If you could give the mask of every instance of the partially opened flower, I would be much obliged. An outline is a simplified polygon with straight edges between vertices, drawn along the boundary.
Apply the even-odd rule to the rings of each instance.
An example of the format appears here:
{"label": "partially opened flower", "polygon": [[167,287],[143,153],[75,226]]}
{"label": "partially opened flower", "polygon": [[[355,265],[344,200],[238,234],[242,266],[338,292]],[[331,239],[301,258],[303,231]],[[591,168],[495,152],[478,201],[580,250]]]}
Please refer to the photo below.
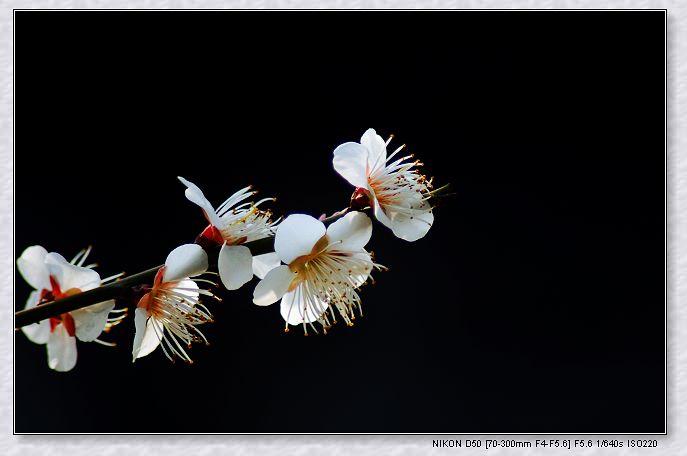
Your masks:
{"label": "partially opened flower", "polygon": [[204,250],[198,244],[185,244],[173,250],[168,256],[163,267],[157,271],[152,288],[139,300],[135,313],[135,323],[136,331],[133,346],[133,361],[149,354],[161,345],[166,356],[173,361],[175,355],[188,362],[192,362],[184,347],[191,348],[191,342],[208,341],[196,326],[213,320],[210,312],[199,301],[200,294],[215,298],[210,291],[200,288],[196,282],[210,282],[204,279],[190,278],[204,273],[208,266],[208,258]]}
{"label": "partially opened flower", "polygon": [[254,303],[258,305],[269,305],[281,299],[281,314],[286,322],[286,326],[302,324],[307,335],[307,325],[317,321],[326,329],[332,322],[336,322],[335,310],[347,324],[352,325],[355,307],[360,311],[361,302],[356,289],[366,282],[375,264],[370,255],[364,248],[371,236],[372,226],[368,216],[360,212],[351,212],[327,227],[320,221],[308,215],[296,214],[288,216],[278,227],[275,239],[275,251],[285,264],[271,270],[257,285],[254,292]]}
{"label": "partially opened flower", "polygon": [[432,185],[416,168],[422,165],[419,161],[407,162],[411,155],[391,161],[406,145],[401,146],[388,156],[386,148],[391,139],[386,142],[372,129],[368,129],[363,135],[360,143],[350,142],[342,144],[335,149],[333,163],[335,170],[357,188],[353,198],[363,198],[372,207],[375,217],[384,225],[391,229],[396,236],[407,241],[415,241],[425,236],[433,222],[432,206],[429,201]]}
{"label": "partially opened flower", "polygon": [[249,249],[241,244],[268,237],[273,236],[276,222],[271,222],[271,212],[258,209],[259,205],[275,198],[264,198],[256,203],[244,201],[257,193],[249,187],[240,190],[230,197],[216,210],[205,197],[202,191],[193,183],[179,176],[180,181],[188,187],[184,194],[190,201],[201,207],[209,225],[200,236],[204,241],[222,246],[218,259],[218,270],[223,284],[229,290],[234,290],[251,280],[254,274],[260,278],[264,277],[267,272],[280,264],[279,259],[274,252],[253,257]]}
{"label": "partially opened flower", "polygon": [[[109,314],[115,306],[115,300],[109,300],[22,327],[24,334],[34,343],[47,344],[48,363],[50,368],[59,371],[69,371],[76,365],[77,357],[76,338],[85,342],[93,341],[111,345],[98,339],[101,333],[119,322],[124,317],[110,318]],[[83,250],[70,262],[57,253],[48,253],[42,246],[31,246],[25,250],[17,261],[17,268],[22,276],[35,290],[30,295],[26,303],[25,309],[34,307],[43,303],[59,299],[98,287],[102,282],[113,279],[119,275],[102,280],[97,272],[92,269],[93,264],[85,267],[83,265],[91,249]]]}

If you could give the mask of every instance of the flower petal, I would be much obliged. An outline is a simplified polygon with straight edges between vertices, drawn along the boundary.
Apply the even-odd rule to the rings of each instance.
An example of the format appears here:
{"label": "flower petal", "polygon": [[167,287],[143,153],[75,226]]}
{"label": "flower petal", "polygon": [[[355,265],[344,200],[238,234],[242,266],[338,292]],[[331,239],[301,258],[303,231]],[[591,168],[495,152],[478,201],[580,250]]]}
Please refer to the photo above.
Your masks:
{"label": "flower petal", "polygon": [[275,237],[274,244],[276,252],[284,263],[289,264],[295,259],[303,255],[309,254],[314,246],[321,237],[325,235],[326,229],[322,222],[308,215],[302,214],[294,214],[287,217],[278,227]]}
{"label": "flower petal", "polygon": [[166,268],[163,274],[162,282],[171,282],[201,274],[207,270],[208,266],[208,260],[207,255],[203,248],[196,244],[185,244],[176,248],[170,253],[165,261]]}
{"label": "flower petal", "polygon": [[[434,218],[433,214],[430,209],[425,212],[417,212],[412,218],[405,215],[401,216],[394,216],[395,214],[391,211],[392,219],[391,217],[392,230],[395,236],[399,238],[410,242],[415,241],[425,236],[433,224]],[[429,207],[429,203],[424,203],[428,209]]]}
{"label": "flower petal", "polygon": [[136,331],[134,340],[132,353],[134,362],[138,358],[148,355],[160,345],[163,334],[164,327],[153,318],[148,318],[148,312],[138,307],[135,311],[135,323]]}
{"label": "flower petal", "polygon": [[[21,328],[24,333],[29,340],[37,344],[43,344],[47,343],[50,333],[50,326],[49,319],[46,319],[39,322],[28,325]],[[40,299],[40,294],[37,290],[30,293],[24,309],[28,309],[36,306]]]}
{"label": "flower petal", "polygon": [[220,251],[218,259],[218,268],[221,280],[227,290],[237,290],[244,284],[250,281],[253,276],[252,266],[253,262],[252,254],[248,248],[244,246],[231,246],[224,243]]}
{"label": "flower petal", "polygon": [[332,223],[327,229],[327,234],[330,244],[336,242],[341,242],[332,248],[343,251],[360,251],[369,242],[372,232],[372,223],[369,217],[365,214],[361,212],[350,212],[340,219]]}
{"label": "flower petal", "polygon": [[115,300],[109,300],[70,312],[74,320],[76,333],[76,337],[83,342],[90,342],[96,339],[102,332],[106,325],[109,312],[113,310],[115,305]]}
{"label": "flower petal", "polygon": [[382,224],[387,227],[391,229],[393,226],[391,219],[387,215],[382,207],[377,200],[373,192],[372,194],[373,200],[372,202],[373,212],[376,219]]}
{"label": "flower petal", "polygon": [[185,192],[185,195],[187,199],[201,207],[205,213],[208,220],[213,226],[220,228],[222,225],[220,218],[211,204],[204,195],[198,186],[187,180],[182,177],[178,176],[178,178],[187,188]]}
{"label": "flower petal", "polygon": [[57,371],[63,372],[71,370],[75,366],[77,359],[76,338],[69,335],[64,324],[58,324],[50,334],[47,343],[47,351],[49,367]]}
{"label": "flower petal", "polygon": [[327,309],[329,305],[323,302],[315,296],[311,296],[307,305],[303,298],[302,287],[301,285],[294,290],[285,294],[282,299],[280,305],[280,311],[282,316],[287,323],[291,325],[298,325],[304,323],[310,323],[318,320]]}
{"label": "flower petal", "polygon": [[176,282],[172,288],[175,294],[180,295],[195,304],[198,302],[200,293],[199,292],[199,287],[196,282],[190,279],[182,280],[183,281]]}
{"label": "flower petal", "polygon": [[258,278],[263,279],[269,271],[277,267],[282,263],[279,257],[275,252],[266,254],[258,255],[253,257],[252,266],[253,272]]}
{"label": "flower petal", "polygon": [[257,305],[264,306],[272,304],[278,300],[286,293],[292,282],[296,278],[297,274],[291,271],[287,265],[283,265],[275,268],[268,272],[266,276],[257,285],[254,291],[254,297],[253,302]]}
{"label": "flower petal", "polygon": [[385,141],[377,134],[374,129],[368,129],[363,135],[361,139],[361,143],[368,151],[368,174],[371,174],[377,170],[383,168],[386,163],[387,154]]}
{"label": "flower petal", "polygon": [[77,288],[84,292],[98,287],[101,283],[99,274],[92,269],[83,267],[76,266],[70,263],[61,255],[57,253],[51,252],[45,256],[45,263],[50,275],[54,276],[60,286],[62,293],[72,288]]}
{"label": "flower petal", "polygon": [[37,246],[31,246],[25,249],[17,261],[17,269],[27,283],[37,290],[50,289],[49,273],[45,264],[45,257],[48,253],[44,247],[35,245]]}
{"label": "flower petal", "polygon": [[355,253],[353,256],[358,258],[364,261],[367,266],[365,269],[361,270],[353,271],[351,277],[353,284],[355,288],[359,287],[366,282],[370,275],[372,271],[373,263],[370,255],[368,251],[363,250],[362,252]]}
{"label": "flower petal", "polygon": [[347,142],[337,147],[334,151],[333,165],[336,171],[351,184],[356,187],[361,187],[366,189],[369,187],[367,170],[368,156],[368,150],[360,144],[353,142]]}

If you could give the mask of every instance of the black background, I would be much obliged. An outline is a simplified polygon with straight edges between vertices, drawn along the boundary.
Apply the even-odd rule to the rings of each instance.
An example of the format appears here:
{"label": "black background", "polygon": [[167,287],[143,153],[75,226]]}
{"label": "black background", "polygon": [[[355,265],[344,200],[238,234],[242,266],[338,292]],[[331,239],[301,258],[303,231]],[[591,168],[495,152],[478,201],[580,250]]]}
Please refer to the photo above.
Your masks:
{"label": "black background", "polygon": [[[353,189],[331,168],[332,149],[373,127],[385,138],[391,133],[426,163],[425,172],[453,185],[457,196],[435,211],[436,223],[424,240],[407,244],[377,224],[370,246],[390,271],[377,274],[378,283],[361,290],[366,316],[349,329],[338,324],[328,336],[303,337],[298,330],[285,334],[277,305],[261,309],[250,302],[255,281],[211,307],[217,322],[203,330],[213,344],[192,349],[194,365],[170,364],[160,350],[131,364],[132,317],[104,338],[119,342],[117,349],[79,342],[79,360],[74,371],[59,374],[47,368],[45,348],[15,335],[15,431],[26,432],[664,432],[664,12],[17,12],[15,16],[15,254],[36,243],[69,257],[90,243],[102,277],[121,271],[136,272],[161,263],[172,248],[193,238],[205,225],[199,208],[186,200],[177,174],[196,182],[215,206],[240,187],[254,183],[264,196],[277,196],[276,214],[332,212],[345,206]],[[30,288],[16,275],[16,307],[22,309]]]}

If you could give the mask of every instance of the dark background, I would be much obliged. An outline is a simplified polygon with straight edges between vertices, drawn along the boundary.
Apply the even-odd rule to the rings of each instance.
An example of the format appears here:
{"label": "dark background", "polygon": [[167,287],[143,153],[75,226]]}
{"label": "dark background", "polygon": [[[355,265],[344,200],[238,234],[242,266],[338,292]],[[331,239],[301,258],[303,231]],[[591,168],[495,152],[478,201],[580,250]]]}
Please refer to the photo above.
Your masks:
{"label": "dark background", "polygon": [[[307,212],[315,216],[345,207],[353,188],[331,168],[332,150],[342,142],[357,141],[367,127],[408,145],[439,184],[452,182],[457,196],[435,211],[436,223],[424,240],[407,244],[377,224],[370,246],[390,272],[377,274],[378,283],[361,290],[366,316],[349,329],[338,324],[328,336],[303,337],[300,330],[285,334],[277,305],[261,309],[250,302],[255,281],[210,307],[218,322],[203,329],[213,345],[193,348],[194,366],[169,363],[160,350],[131,364],[132,317],[104,338],[119,342],[117,349],[79,342],[79,360],[74,371],[59,374],[47,368],[45,348],[15,335],[15,431],[26,432],[664,432],[664,12],[17,12],[15,16],[15,255],[34,243],[70,257],[90,243],[102,277],[122,271],[133,273],[161,263],[171,249],[194,238],[205,225],[199,208],[186,200],[177,174],[196,182],[216,206],[242,186],[254,183],[264,196],[278,196],[275,213]],[[30,288],[16,275],[16,307],[22,309]]]}

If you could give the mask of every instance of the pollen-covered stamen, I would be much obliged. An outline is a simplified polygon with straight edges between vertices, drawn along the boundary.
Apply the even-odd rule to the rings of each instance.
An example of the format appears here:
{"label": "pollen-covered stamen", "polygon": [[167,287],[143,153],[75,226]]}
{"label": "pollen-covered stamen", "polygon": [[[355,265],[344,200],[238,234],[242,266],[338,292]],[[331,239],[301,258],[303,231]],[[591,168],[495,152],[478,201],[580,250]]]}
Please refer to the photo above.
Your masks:
{"label": "pollen-covered stamen", "polygon": [[92,246],[88,246],[86,249],[82,249],[71,261],[70,263],[76,266],[83,267],[83,265],[85,261],[89,255],[92,249]]}
{"label": "pollen-covered stamen", "polygon": [[125,275],[124,271],[120,273],[109,276],[103,279],[101,279],[101,284],[105,284],[109,282],[113,281]]}
{"label": "pollen-covered stamen", "polygon": [[429,211],[433,208],[428,201],[432,194],[432,185],[431,180],[428,181],[424,175],[420,174],[418,168],[423,165],[420,161],[406,162],[415,157],[411,154],[393,161],[391,161],[399,152],[405,148],[405,143],[387,157],[385,166],[376,167],[368,176],[368,183],[373,192],[377,202],[386,210],[391,210],[400,215],[413,219],[418,215]]}
{"label": "pollen-covered stamen", "polygon": [[[290,288],[294,293],[294,302],[301,303],[300,309],[293,305],[288,313],[296,312],[305,321],[318,321],[325,330],[331,326],[330,319],[336,321],[335,310],[348,326],[352,326],[355,318],[354,309],[361,311],[361,301],[356,289],[363,285],[374,267],[378,267],[366,251],[353,252],[340,249],[341,241],[330,242],[326,234],[314,246],[311,253],[295,259],[288,267],[297,274]],[[307,335],[307,324],[303,323],[304,331]]]}
{"label": "pollen-covered stamen", "polygon": [[[120,324],[128,315],[128,308],[125,308],[119,309],[114,309],[109,312],[103,332],[109,333],[112,328]],[[108,343],[101,341],[99,341],[106,345],[110,344]],[[113,313],[116,316],[112,316]]]}
{"label": "pollen-covered stamen", "polygon": [[191,359],[185,350],[191,347],[192,342],[203,342],[208,345],[207,339],[196,326],[213,321],[210,312],[199,300],[200,295],[218,299],[213,293],[206,289],[197,288],[196,282],[207,283],[216,286],[214,282],[204,279],[190,279],[168,282],[162,282],[166,267],[162,267],[157,273],[153,287],[139,302],[138,307],[146,309],[151,318],[165,329],[159,332],[156,325],[152,325],[166,355],[171,361],[175,355],[187,362],[192,363]]}
{"label": "pollen-covered stamen", "polygon": [[222,237],[230,245],[236,245],[268,237],[273,235],[273,226],[277,223],[270,220],[272,215],[269,210],[263,211],[258,208],[258,205],[266,201],[274,200],[271,198],[266,198],[254,204],[248,203],[236,208],[231,209],[227,208],[220,215],[223,225],[220,230]]}
{"label": "pollen-covered stamen", "polygon": [[224,201],[217,209],[217,214],[221,216],[225,212],[235,206],[240,202],[252,196],[258,192],[252,190],[252,186],[250,185],[236,192]]}
{"label": "pollen-covered stamen", "polygon": [[197,238],[196,243],[204,247],[216,245],[238,245],[274,235],[274,227],[277,222],[271,222],[272,213],[268,210],[264,211],[259,209],[260,204],[269,201],[276,201],[276,198],[264,198],[255,203],[245,200],[255,195],[258,191],[253,191],[251,185],[240,190],[224,201],[214,213],[215,217],[211,218],[204,208],[203,212],[209,224]]}

